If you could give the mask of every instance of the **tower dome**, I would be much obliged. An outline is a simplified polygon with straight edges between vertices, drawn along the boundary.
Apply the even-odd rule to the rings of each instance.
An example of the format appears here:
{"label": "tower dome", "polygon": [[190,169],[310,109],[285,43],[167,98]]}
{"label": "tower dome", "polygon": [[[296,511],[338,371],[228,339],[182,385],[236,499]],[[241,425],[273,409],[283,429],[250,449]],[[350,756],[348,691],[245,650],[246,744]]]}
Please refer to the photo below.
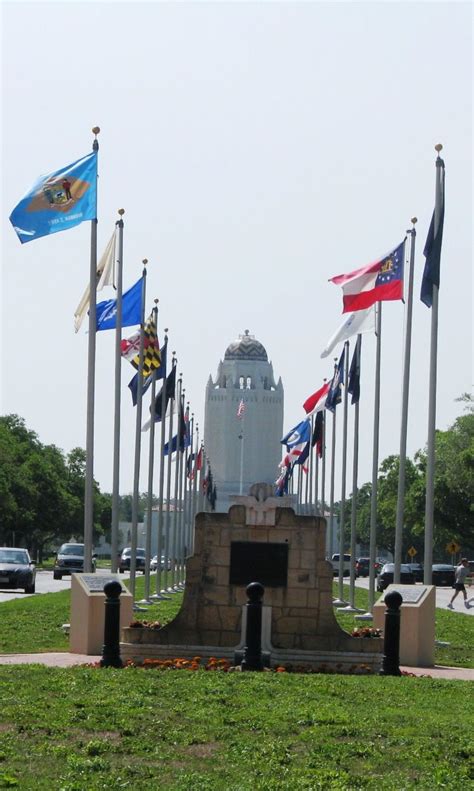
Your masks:
{"label": "tower dome", "polygon": [[263,345],[252,335],[250,335],[249,330],[245,330],[244,335],[239,335],[239,339],[230,344],[227,348],[224,356],[224,360],[252,360],[268,362],[268,358],[267,353]]}

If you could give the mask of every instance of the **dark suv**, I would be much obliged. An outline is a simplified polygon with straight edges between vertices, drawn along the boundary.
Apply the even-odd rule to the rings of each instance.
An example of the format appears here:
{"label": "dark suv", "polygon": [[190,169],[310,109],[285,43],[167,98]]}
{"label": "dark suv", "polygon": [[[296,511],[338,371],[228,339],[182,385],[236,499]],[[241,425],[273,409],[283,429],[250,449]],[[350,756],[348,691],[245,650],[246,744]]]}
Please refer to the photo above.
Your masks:
{"label": "dark suv", "polygon": [[[370,557],[362,557],[357,559],[355,566],[355,571],[356,577],[368,577],[370,569]],[[376,560],[374,563],[375,574],[377,575],[380,571],[383,564]]]}
{"label": "dark suv", "polygon": [[[377,590],[380,592],[384,591],[394,580],[394,563],[388,563],[383,566],[377,580]],[[401,564],[400,569],[400,584],[415,584],[415,576],[408,564]]]}
{"label": "dark suv", "polygon": [[[83,572],[84,568],[84,544],[76,543],[64,543],[59,549],[56,556],[53,571],[53,578],[56,580],[61,580],[63,575]],[[96,555],[92,556],[92,573],[96,572]]]}
{"label": "dark suv", "polygon": [[[131,546],[123,550],[120,558],[119,565],[119,572],[122,573],[126,571],[130,571],[131,553]],[[136,551],[136,566],[135,564],[136,571],[141,571],[145,574],[146,558],[146,554],[145,549],[141,548],[137,548]]]}

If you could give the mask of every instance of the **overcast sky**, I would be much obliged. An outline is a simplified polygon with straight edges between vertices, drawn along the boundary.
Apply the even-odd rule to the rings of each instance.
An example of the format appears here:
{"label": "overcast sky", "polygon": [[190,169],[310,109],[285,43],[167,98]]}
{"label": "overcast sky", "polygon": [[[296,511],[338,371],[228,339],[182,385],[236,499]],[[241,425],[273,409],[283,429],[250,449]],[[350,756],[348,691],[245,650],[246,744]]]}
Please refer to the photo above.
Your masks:
{"label": "overcast sky", "polygon": [[[21,246],[7,216],[36,178],[84,156],[92,147],[91,127],[100,126],[99,255],[111,236],[119,207],[124,207],[124,288],[138,280],[142,258],[149,258],[147,314],[158,297],[160,336],[167,325],[194,416],[203,426],[205,385],[231,342],[247,328],[262,342],[285,389],[285,431],[303,419],[302,402],[331,375],[332,358],[320,360],[320,353],[342,319],[342,291],[327,278],[362,266],[382,256],[402,240],[413,216],[418,216],[408,450],[410,456],[426,444],[430,311],[419,300],[424,244],[434,203],[436,143],[441,142],[446,166],[446,210],[440,294],[437,427],[445,430],[463,410],[456,400],[472,383],[472,11],[471,3],[217,2],[165,3],[2,3],[2,123],[1,414],[18,413],[45,444],[53,443],[66,452],[86,442],[87,332],[74,333],[73,314],[89,277],[90,223]],[[404,304],[394,301],[383,306],[380,460],[399,449]],[[103,491],[112,491],[114,332],[102,332],[97,337],[95,476]],[[371,478],[375,338],[365,335],[362,362],[360,484]],[[123,360],[121,493],[132,491],[135,418],[127,386],[134,369]],[[148,448],[145,436],[140,490],[146,490]]]}

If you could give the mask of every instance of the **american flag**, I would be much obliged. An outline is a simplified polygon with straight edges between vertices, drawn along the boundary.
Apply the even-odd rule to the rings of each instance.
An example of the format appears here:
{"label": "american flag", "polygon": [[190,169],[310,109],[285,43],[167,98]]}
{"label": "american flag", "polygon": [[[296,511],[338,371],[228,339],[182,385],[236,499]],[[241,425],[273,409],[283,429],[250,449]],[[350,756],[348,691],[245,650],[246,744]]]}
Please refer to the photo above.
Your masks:
{"label": "american flag", "polygon": [[237,418],[241,419],[243,417],[245,409],[245,403],[243,399],[241,399],[238,406],[237,412],[236,414]]}

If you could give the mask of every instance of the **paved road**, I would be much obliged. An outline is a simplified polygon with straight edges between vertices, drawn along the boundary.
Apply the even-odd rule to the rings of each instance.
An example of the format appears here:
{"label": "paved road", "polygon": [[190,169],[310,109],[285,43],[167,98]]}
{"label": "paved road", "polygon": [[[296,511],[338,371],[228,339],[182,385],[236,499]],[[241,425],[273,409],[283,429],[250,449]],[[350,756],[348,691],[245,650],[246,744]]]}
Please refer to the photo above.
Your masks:
{"label": "paved road", "polygon": [[[12,599],[58,591],[70,588],[71,580],[70,576],[66,576],[61,580],[54,580],[53,575],[51,571],[38,571],[36,577],[36,594],[26,594],[21,590],[0,590],[0,603]],[[453,611],[467,615],[474,616],[474,585],[467,588],[468,594],[468,599],[471,603],[471,608],[465,609],[461,594],[458,594],[455,602]],[[436,606],[444,609],[451,598],[453,592],[451,588],[445,587],[436,587]],[[368,589],[369,583],[368,578],[358,578],[356,581],[356,586]],[[111,573],[106,569],[97,569],[97,575]],[[376,602],[381,595],[376,591]],[[348,578],[344,578],[344,584],[348,584]]]}
{"label": "paved road", "polygon": [[[471,605],[469,609],[465,608],[461,592],[457,597],[454,603],[454,608],[453,612],[463,613],[462,614],[474,616],[474,585],[467,587],[467,598]],[[448,587],[436,587],[436,607],[445,609],[452,596],[453,592],[452,588]],[[368,589],[369,585],[369,579],[364,577],[356,579],[355,583],[357,587]],[[383,595],[376,591],[375,601],[377,601]],[[346,577],[343,582],[348,585],[348,580]]]}
{"label": "paved road", "polygon": [[[26,594],[21,590],[0,590],[0,603],[11,599],[28,597],[28,596],[60,591],[69,589],[71,584],[71,578],[69,574],[60,580],[54,580],[52,571],[48,571],[38,570],[36,576],[36,594]],[[97,575],[111,573],[106,569],[97,569]]]}

